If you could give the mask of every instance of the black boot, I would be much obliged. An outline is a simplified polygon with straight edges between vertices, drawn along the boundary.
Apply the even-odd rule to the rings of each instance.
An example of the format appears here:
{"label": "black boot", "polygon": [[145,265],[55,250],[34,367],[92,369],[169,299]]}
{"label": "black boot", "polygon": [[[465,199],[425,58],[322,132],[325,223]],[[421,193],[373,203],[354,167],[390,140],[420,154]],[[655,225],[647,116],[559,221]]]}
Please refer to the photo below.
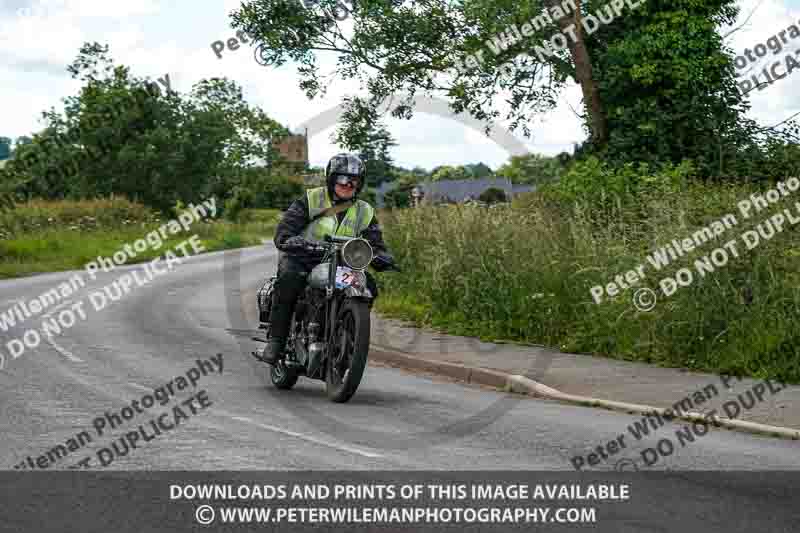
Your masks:
{"label": "black boot", "polygon": [[261,359],[266,363],[272,365],[276,364],[278,360],[283,359],[286,340],[278,338],[271,338],[268,344],[263,350]]}

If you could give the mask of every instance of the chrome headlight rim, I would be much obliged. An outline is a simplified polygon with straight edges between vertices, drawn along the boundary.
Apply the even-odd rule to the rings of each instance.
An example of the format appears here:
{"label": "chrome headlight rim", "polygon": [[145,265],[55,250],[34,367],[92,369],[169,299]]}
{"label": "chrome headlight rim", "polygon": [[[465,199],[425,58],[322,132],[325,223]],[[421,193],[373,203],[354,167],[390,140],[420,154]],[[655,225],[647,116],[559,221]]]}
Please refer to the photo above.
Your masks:
{"label": "chrome headlight rim", "polygon": [[[345,265],[354,270],[363,271],[369,266],[374,258],[374,252],[371,246],[367,240],[362,238],[358,238],[347,242],[343,246],[341,250],[341,256]],[[355,242],[357,247],[361,243],[366,245],[369,252],[369,260],[362,266],[352,264],[348,257],[348,252],[347,254],[348,247],[352,247]]]}

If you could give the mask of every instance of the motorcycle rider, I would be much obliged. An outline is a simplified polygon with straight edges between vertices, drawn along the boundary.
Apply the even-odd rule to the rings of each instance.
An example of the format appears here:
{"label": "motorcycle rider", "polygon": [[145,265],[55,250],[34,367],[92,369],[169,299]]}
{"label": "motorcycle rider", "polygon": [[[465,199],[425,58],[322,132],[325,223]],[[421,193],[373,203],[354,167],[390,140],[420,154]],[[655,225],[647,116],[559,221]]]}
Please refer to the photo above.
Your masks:
{"label": "motorcycle rider", "polygon": [[[326,235],[334,235],[364,238],[371,244],[376,258],[371,265],[379,271],[386,270],[392,263],[392,259],[383,240],[382,233],[373,207],[367,202],[356,198],[365,186],[366,166],[359,157],[350,153],[341,153],[332,157],[326,167],[326,186],[307,190],[305,195],[292,203],[277,226],[274,241],[277,248],[281,250],[270,315],[272,337],[260,356],[263,361],[272,365],[283,358],[293,312],[298,298],[306,286],[308,273],[323,259],[320,254],[303,249],[310,242],[321,242]],[[367,286],[372,294],[377,297],[377,286],[372,275],[366,271]]]}

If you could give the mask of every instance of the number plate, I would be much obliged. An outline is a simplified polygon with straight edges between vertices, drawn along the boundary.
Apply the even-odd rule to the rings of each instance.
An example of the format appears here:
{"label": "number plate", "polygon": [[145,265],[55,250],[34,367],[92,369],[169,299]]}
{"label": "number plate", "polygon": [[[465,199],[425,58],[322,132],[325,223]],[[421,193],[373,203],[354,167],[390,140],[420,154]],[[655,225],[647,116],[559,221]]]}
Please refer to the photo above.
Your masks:
{"label": "number plate", "polygon": [[337,268],[336,279],[336,288],[339,289],[345,288],[351,286],[360,287],[364,285],[364,275],[362,272],[351,269],[348,267],[340,266]]}

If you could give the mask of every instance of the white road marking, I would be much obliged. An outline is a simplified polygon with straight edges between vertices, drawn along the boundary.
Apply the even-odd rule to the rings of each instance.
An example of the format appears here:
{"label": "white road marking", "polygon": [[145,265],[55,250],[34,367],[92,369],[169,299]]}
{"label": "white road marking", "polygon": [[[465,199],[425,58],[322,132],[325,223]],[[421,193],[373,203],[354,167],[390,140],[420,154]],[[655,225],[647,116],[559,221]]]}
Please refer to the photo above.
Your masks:
{"label": "white road marking", "polygon": [[68,305],[72,303],[72,300],[65,300],[65,301],[59,304],[52,309],[48,311],[43,315],[46,319],[47,318],[51,317],[52,313],[53,313]]}
{"label": "white road marking", "polygon": [[[55,342],[51,334],[44,335],[44,339],[58,352],[63,356],[72,362],[80,363],[84,361],[77,357],[69,351],[65,349]],[[44,318],[50,318],[53,313],[66,306],[72,303],[70,299],[65,301],[56,306],[43,315]]]}
{"label": "white road marking", "polygon": [[80,363],[84,361],[73,354],[69,351],[65,349],[52,340],[52,336],[48,335],[45,335],[45,340],[58,352],[63,356],[72,362]]}
{"label": "white road marking", "polygon": [[[245,417],[236,416],[231,413],[216,411],[221,415],[230,417],[232,419],[254,425],[261,428],[298,438],[320,445],[359,455],[370,458],[380,458],[384,456],[378,454],[369,452],[348,446],[329,442],[310,436],[257,422]],[[152,393],[154,389],[134,382],[128,382],[129,386]]]}
{"label": "white road marking", "polygon": [[233,419],[242,422],[254,425],[261,428],[301,439],[320,445],[355,454],[370,458],[380,458],[384,456],[378,454],[369,452],[348,446],[325,441],[321,439],[291,431],[277,427],[260,423],[245,417],[235,416],[228,415]]}

